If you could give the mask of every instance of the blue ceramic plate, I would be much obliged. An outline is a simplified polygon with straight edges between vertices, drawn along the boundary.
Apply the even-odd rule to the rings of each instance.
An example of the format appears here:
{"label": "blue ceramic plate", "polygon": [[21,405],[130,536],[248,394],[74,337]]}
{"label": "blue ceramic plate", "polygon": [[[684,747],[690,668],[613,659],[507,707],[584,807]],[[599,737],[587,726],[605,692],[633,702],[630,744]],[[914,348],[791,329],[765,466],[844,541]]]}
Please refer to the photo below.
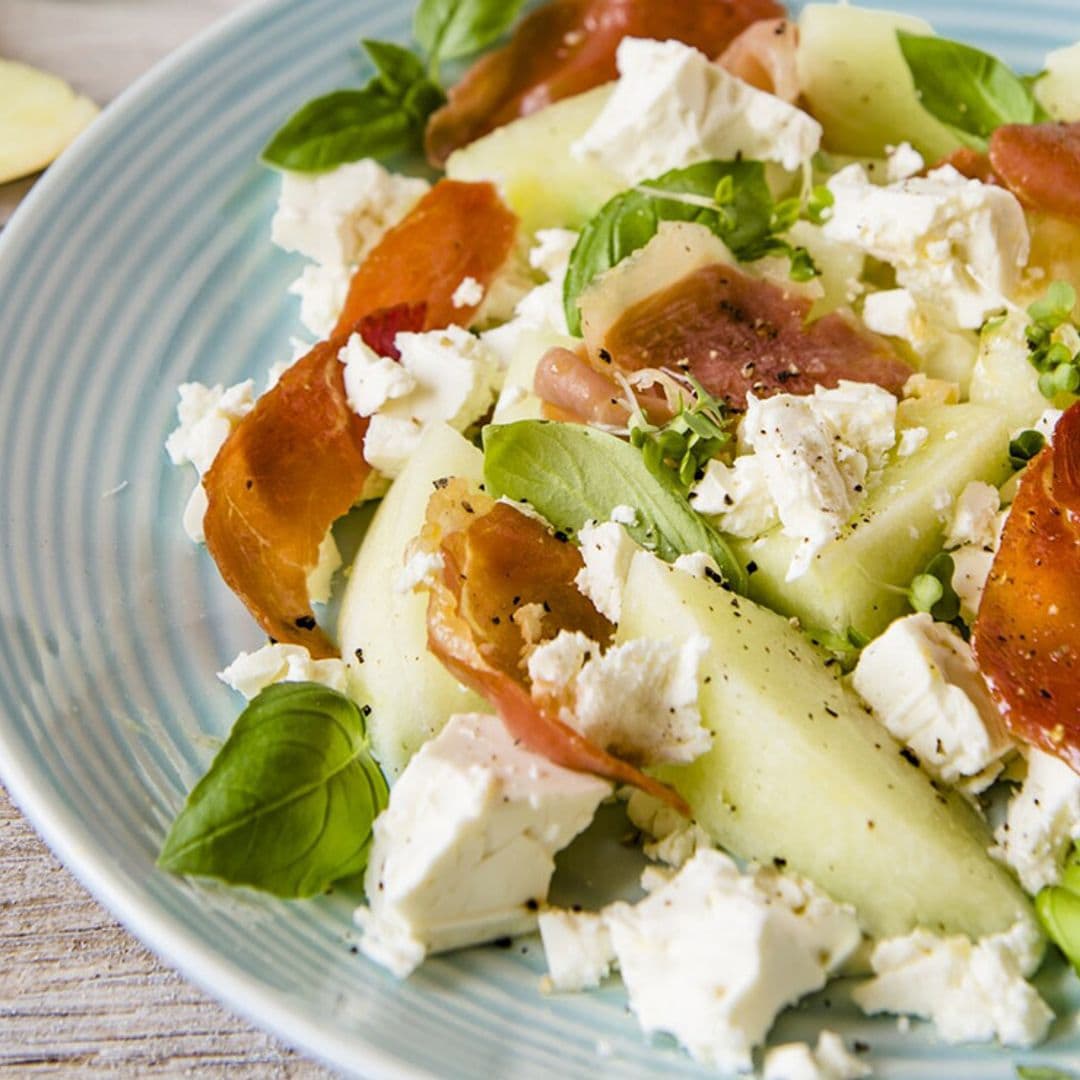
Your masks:
{"label": "blue ceramic plate", "polygon": [[[169,466],[161,446],[174,421],[177,383],[189,379],[226,383],[263,374],[272,361],[288,359],[290,335],[298,330],[295,303],[285,292],[299,265],[268,242],[278,180],[255,159],[268,134],[305,98],[357,80],[359,37],[407,39],[409,4],[374,0],[273,0],[237,14],[164,63],[117,102],[43,180],[0,239],[0,768],[15,798],[65,862],[137,935],[208,991],[285,1040],[344,1070],[379,1077],[697,1076],[702,1073],[668,1040],[645,1041],[616,987],[580,997],[542,997],[536,986],[544,965],[536,942],[437,959],[403,985],[352,952],[351,904],[342,896],[289,906],[246,893],[194,886],[154,870],[154,858],[165,829],[236,713],[236,702],[211,674],[261,635],[219,580],[208,557],[184,538],[178,521],[192,477]],[[808,1038],[825,1022],[869,1044],[880,1076],[987,1080],[1014,1076],[1015,1061],[1080,1064],[1080,1043],[1073,1020],[1079,998],[1055,967],[1041,985],[1061,1017],[1047,1046],[1019,1056],[984,1048],[942,1049],[921,1026],[901,1037],[894,1022],[861,1019],[839,991],[820,996],[781,1020],[778,1038]],[[895,1],[933,19],[942,33],[969,38],[1031,71],[1047,48],[1080,37],[1076,0]]]}

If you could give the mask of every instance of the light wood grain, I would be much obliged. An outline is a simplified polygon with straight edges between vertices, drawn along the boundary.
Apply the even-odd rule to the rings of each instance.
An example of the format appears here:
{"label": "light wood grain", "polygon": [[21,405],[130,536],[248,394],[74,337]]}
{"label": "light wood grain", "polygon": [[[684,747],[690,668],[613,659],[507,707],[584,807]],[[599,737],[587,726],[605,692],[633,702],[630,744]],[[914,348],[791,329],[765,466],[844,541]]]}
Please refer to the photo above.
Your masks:
{"label": "light wood grain", "polygon": [[52,856],[0,787],[0,1076],[179,1076],[249,1078],[323,1080],[332,1074],[300,1057],[220,1007],[167,968],[117,924]]}

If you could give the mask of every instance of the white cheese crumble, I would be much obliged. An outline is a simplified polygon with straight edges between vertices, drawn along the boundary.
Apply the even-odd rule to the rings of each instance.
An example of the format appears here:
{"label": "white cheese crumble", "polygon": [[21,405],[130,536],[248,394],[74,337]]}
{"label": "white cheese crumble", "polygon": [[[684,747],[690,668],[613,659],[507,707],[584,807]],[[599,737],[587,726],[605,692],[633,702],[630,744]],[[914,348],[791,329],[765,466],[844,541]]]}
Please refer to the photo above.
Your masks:
{"label": "white cheese crumble", "polygon": [[987,582],[1009,513],[1007,508],[995,514],[991,533],[987,542],[980,544],[965,544],[950,552],[954,562],[952,585],[960,601],[961,615],[969,625],[973,623],[980,605],[983,591]]}
{"label": "white cheese crumble", "polygon": [[278,206],[270,228],[273,242],[288,251],[298,252],[322,265],[343,266],[356,265],[377,244],[387,230],[400,221],[430,188],[426,181],[393,174],[372,159],[342,165],[329,172],[317,174],[283,173]]}
{"label": "white cheese crumble", "polygon": [[853,674],[853,685],[891,735],[914,750],[924,768],[933,776],[949,784],[971,777],[974,791],[987,787],[999,770],[999,763],[1013,746],[972,654],[971,648],[953,628],[934,621],[928,613],[918,613],[895,620],[885,632],[864,648]]}
{"label": "white cheese crumble", "polygon": [[689,821],[671,807],[650,795],[634,788],[629,795],[626,807],[627,815],[632,824],[651,839],[646,840],[643,846],[644,854],[650,859],[664,863],[677,869],[684,865],[699,850],[715,847],[709,834],[697,823]]}
{"label": "white cheese crumble", "polygon": [[919,426],[903,429],[900,433],[897,448],[897,455],[901,457],[910,457],[925,445],[929,437],[929,429]]}
{"label": "white cheese crumble", "polygon": [[254,380],[247,380],[226,389],[220,385],[209,387],[197,381],[180,385],[177,412],[179,424],[167,438],[165,446],[173,465],[193,464],[200,475],[193,490],[183,513],[183,526],[190,539],[197,543],[205,542],[203,523],[208,501],[202,478],[210,468],[220,449],[238,422],[251,411],[255,403]]}
{"label": "white cheese crumble", "polygon": [[716,458],[709,461],[702,479],[695,484],[690,494],[691,505],[700,513],[716,517],[720,529],[735,536],[749,538],[757,536],[772,529],[779,521],[776,504],[770,491],[763,459],[754,453],[737,457],[731,467]]}
{"label": "white cheese crumble", "polygon": [[252,700],[268,686],[285,682],[314,682],[345,694],[349,685],[349,668],[340,658],[313,659],[305,646],[274,643],[262,647],[252,652],[242,652],[217,676],[221,681],[248,700]]}
{"label": "white cheese crumble", "polygon": [[289,287],[289,292],[300,298],[300,321],[315,338],[322,340],[329,337],[345,305],[353,271],[352,267],[333,264],[324,265],[309,264]]}
{"label": "white cheese crumble", "polygon": [[885,1012],[918,1016],[932,1021],[944,1042],[953,1043],[997,1040],[1005,1046],[1032,1047],[1045,1036],[1054,1014],[1026,979],[1039,964],[1042,944],[1037,931],[1030,924],[1019,922],[1008,931],[980,939],[976,944],[963,936],[939,937],[923,930],[877,943],[870,957],[875,977],[852,992],[855,1002],[869,1015]]}
{"label": "white cheese crumble", "polygon": [[678,42],[626,38],[619,44],[616,56],[620,76],[612,94],[591,128],[571,146],[571,154],[580,160],[601,165],[623,176],[630,184],[654,178],[670,170],[707,160],[742,157],[774,162],[791,171],[797,170],[818,151],[823,128],[807,113],[736,78],[697,50]]}
{"label": "white cheese crumble", "polygon": [[314,604],[325,604],[329,602],[332,591],[332,581],[335,574],[344,564],[332,532],[328,531],[319,546],[316,564],[307,574],[307,589],[310,602]]}
{"label": "white cheese crumble", "polygon": [[989,315],[1002,308],[1019,283],[1030,245],[1023,209],[1013,195],[1003,188],[967,179],[949,165],[936,169],[926,177],[914,177],[883,187],[873,184],[860,164],[844,167],[828,183],[836,201],[823,230],[828,238],[850,244],[894,267],[898,283],[942,315],[952,328],[978,329]]}
{"label": "white cheese crumble", "polygon": [[577,536],[584,565],[573,581],[581,593],[593,602],[598,611],[616,625],[620,621],[622,595],[633,558],[640,548],[622,525],[611,521],[600,524],[590,523],[580,529]]}
{"label": "white cheese crumble", "polygon": [[995,833],[997,845],[990,853],[1014,869],[1025,889],[1033,895],[1046,886],[1057,884],[1060,879],[1062,865],[1074,841],[1080,840],[1080,776],[1061,760],[1032,746],[1027,752],[1027,775],[1023,785],[1010,801],[1005,820]]}
{"label": "white cheese crumble", "polygon": [[712,737],[702,725],[698,702],[698,668],[710,645],[706,638],[695,635],[680,646],[669,641],[641,638],[613,647],[601,655],[601,647],[580,633],[560,632],[554,639],[539,646],[527,660],[534,697],[559,700],[561,720],[591,740],[623,759],[646,764],[689,762],[707,751]]}
{"label": "white cheese crumble", "polygon": [[539,915],[539,926],[552,988],[562,992],[575,992],[596,988],[611,972],[615,958],[608,930],[601,913],[568,911],[550,908]]}
{"label": "white cheese crumble", "polygon": [[452,296],[452,303],[455,308],[466,308],[480,305],[486,293],[484,287],[479,281],[472,277],[465,277],[458,286]]}
{"label": "white cheese crumble", "polygon": [[416,380],[403,365],[388,357],[380,356],[365,343],[359,334],[353,333],[337,355],[345,369],[343,375],[347,401],[351,409],[360,417],[370,417],[390,401],[412,393],[416,388]]}
{"label": "white cheese crumble", "polygon": [[886,146],[886,178],[889,183],[899,182],[910,178],[922,172],[925,167],[925,161],[921,154],[908,142],[901,142],[898,146]]}
{"label": "white cheese crumble", "polygon": [[369,906],[358,908],[355,918],[363,933],[361,948],[369,957],[403,979],[431,952],[447,950],[529,931],[536,926],[535,906],[546,898],[556,854],[589,824],[599,803],[611,793],[611,783],[563,768],[519,746],[496,716],[471,714],[452,716],[440,734],[420,748],[393,787],[388,808],[376,819],[371,855],[364,880]]}
{"label": "white cheese crumble", "polygon": [[711,579],[717,582],[721,577],[721,572],[714,558],[706,552],[694,552],[678,556],[672,565],[677,570],[699,579]]}
{"label": "white cheese crumble", "polygon": [[973,544],[981,547],[993,546],[996,540],[996,523],[1001,501],[998,489],[992,485],[978,481],[972,481],[965,486],[956,503],[945,541],[945,549],[953,549],[965,544]]}
{"label": "white cheese crumble", "polygon": [[[741,466],[745,478],[756,481],[750,489],[753,506],[760,506],[762,480],[786,535],[800,540],[785,579],[792,582],[806,572],[817,553],[837,536],[864,498],[868,476],[883,464],[885,456],[896,442],[896,399],[882,388],[869,384],[842,381],[835,389],[816,388],[813,395],[780,394],[763,400],[748,394],[747,409],[739,430],[740,449],[752,451],[759,466]],[[703,489],[706,496],[727,486],[722,502],[732,501],[723,520],[730,524],[730,516],[740,508],[736,498],[739,457],[731,478],[712,469],[713,486]],[[703,490],[696,487],[694,503],[698,509]]]}
{"label": "white cheese crumble", "polygon": [[629,527],[635,527],[638,523],[638,512],[634,507],[627,505],[617,505],[612,510],[610,516],[610,521]]}
{"label": "white cheese crumble", "polygon": [[420,550],[414,552],[408,559],[398,576],[394,584],[395,593],[403,594],[411,592],[422,583],[433,580],[438,573],[445,565],[441,552],[429,552]]}
{"label": "white cheese crumble", "polygon": [[832,972],[856,949],[861,937],[853,909],[835,904],[808,881],[765,868],[743,875],[733,861],[716,850],[699,850],[674,877],[647,871],[645,883],[651,894],[635,905],[615,903],[602,911],[632,1009],[645,1031],[672,1033],[699,1063],[740,1072],[750,1068],[752,1049],[762,1042],[780,1010],[823,986]]}
{"label": "white cheese crumble", "polygon": [[445,329],[420,333],[399,333],[394,340],[401,355],[400,364],[394,366],[413,380],[411,389],[382,403],[371,418],[364,442],[364,455],[369,464],[388,477],[396,477],[415,449],[427,425],[442,420],[460,432],[482,417],[493,401],[499,376],[499,364],[493,354],[477,337],[458,327],[452,326]]}
{"label": "white cheese crumble", "polygon": [[1043,435],[1046,439],[1048,443],[1052,443],[1054,432],[1058,423],[1063,415],[1063,411],[1056,409],[1047,409],[1040,416],[1034,425],[1034,429]]}
{"label": "white cheese crumble", "polygon": [[842,1038],[833,1031],[821,1030],[815,1048],[803,1043],[792,1043],[776,1046],[766,1051],[763,1064],[762,1080],[860,1080],[871,1075],[872,1070],[856,1057],[848,1052]]}

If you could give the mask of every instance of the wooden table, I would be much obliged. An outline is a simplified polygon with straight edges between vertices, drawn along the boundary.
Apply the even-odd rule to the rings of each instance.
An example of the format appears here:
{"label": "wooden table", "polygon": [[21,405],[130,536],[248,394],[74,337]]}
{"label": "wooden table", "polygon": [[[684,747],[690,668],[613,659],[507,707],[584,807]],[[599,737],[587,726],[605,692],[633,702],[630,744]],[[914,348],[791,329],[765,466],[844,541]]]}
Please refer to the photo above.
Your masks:
{"label": "wooden table", "polygon": [[[221,1008],[160,962],[125,931],[52,856],[0,787],[0,1077],[68,1076],[91,1077],[179,1076],[249,1078],[322,1078],[331,1075]],[[163,55],[241,0],[0,0],[0,57],[18,59],[55,72],[103,105]],[[7,220],[33,182],[0,185],[0,227]]]}

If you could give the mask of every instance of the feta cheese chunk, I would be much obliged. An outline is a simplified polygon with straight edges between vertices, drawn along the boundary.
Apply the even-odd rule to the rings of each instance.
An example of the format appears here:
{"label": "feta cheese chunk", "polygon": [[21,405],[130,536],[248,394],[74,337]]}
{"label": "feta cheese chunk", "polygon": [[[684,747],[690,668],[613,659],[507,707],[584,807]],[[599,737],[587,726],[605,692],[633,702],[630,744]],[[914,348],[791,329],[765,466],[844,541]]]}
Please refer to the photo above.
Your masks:
{"label": "feta cheese chunk", "polygon": [[691,504],[697,512],[716,517],[720,529],[737,537],[752,538],[768,531],[778,524],[777,507],[770,491],[763,460],[754,453],[737,457],[731,467],[716,459],[709,460],[704,475],[694,486],[689,495]]}
{"label": "feta cheese chunk", "polygon": [[274,643],[262,647],[253,652],[241,652],[231,664],[217,674],[220,680],[249,701],[270,685],[286,682],[314,682],[345,694],[349,685],[349,667],[339,658],[313,660],[305,646]]}
{"label": "feta cheese chunk", "polygon": [[747,409],[740,428],[740,448],[753,451],[785,534],[800,540],[785,580],[792,581],[804,574],[816,554],[839,534],[863,498],[870,469],[878,467],[896,440],[896,399],[882,388],[866,384],[843,381],[834,389],[816,388],[813,396],[781,394],[762,400],[748,394]]}
{"label": "feta cheese chunk", "polygon": [[572,155],[582,161],[601,165],[623,176],[631,184],[657,177],[670,170],[707,160],[743,157],[774,162],[791,171],[798,170],[819,148],[823,128],[807,113],[736,78],[697,50],[678,42],[626,38],[619,44],[616,56],[620,77],[610,98],[590,129],[570,147]]}
{"label": "feta cheese chunk", "polygon": [[344,565],[340,552],[332,532],[328,530],[319,546],[316,565],[307,573],[307,588],[310,601],[314,604],[327,604],[331,596],[333,575]]}
{"label": "feta cheese chunk", "polygon": [[459,284],[452,297],[452,302],[455,308],[477,307],[483,301],[485,294],[485,289],[479,281],[472,277],[466,277]]}
{"label": "feta cheese chunk", "polygon": [[300,297],[300,322],[318,340],[329,338],[346,302],[352,275],[352,267],[335,264],[322,265],[310,263],[289,287],[289,293]]}
{"label": "feta cheese chunk", "polygon": [[550,909],[541,913],[538,920],[551,985],[556,991],[575,992],[596,988],[610,974],[615,958],[610,936],[601,914]]}
{"label": "feta cheese chunk", "polygon": [[731,1071],[749,1070],[753,1048],[762,1042],[780,1010],[825,985],[828,976],[856,949],[861,936],[853,909],[837,905],[807,881],[764,868],[744,875],[730,858],[715,850],[701,850],[673,877],[650,876],[651,894],[635,905],[616,903],[602,912],[633,1010],[646,1032],[670,1032],[700,1063]]}
{"label": "feta cheese chunk", "polygon": [[197,543],[205,542],[203,523],[209,501],[201,478],[210,468],[220,449],[236,425],[255,406],[254,380],[246,380],[227,389],[220,385],[209,387],[197,382],[186,383],[179,386],[178,427],[171,432],[166,441],[166,450],[173,465],[193,464],[200,476],[183,511],[182,524],[190,539]]}
{"label": "feta cheese chunk", "polygon": [[[494,400],[499,374],[498,360],[477,337],[458,327],[452,326],[445,329],[420,333],[399,333],[394,340],[402,358],[396,372],[380,368],[377,374],[371,362],[364,361],[365,380],[370,374],[375,390],[363,400],[365,409],[391,385],[395,387],[394,396],[383,401],[371,418],[365,438],[364,455],[368,463],[386,476],[396,477],[418,444],[426,425],[443,420],[456,430],[462,431],[482,417]],[[404,379],[404,375],[411,379],[411,389],[401,392],[406,383],[392,384],[391,378]]]}
{"label": "feta cheese chunk", "polygon": [[793,1043],[777,1046],[766,1051],[763,1064],[762,1080],[860,1080],[871,1075],[871,1069],[856,1057],[848,1052],[841,1037],[833,1031],[823,1030],[819,1035],[816,1047],[812,1048],[804,1043]]}
{"label": "feta cheese chunk", "polygon": [[539,646],[527,659],[534,697],[559,701],[561,720],[618,757],[645,764],[688,763],[707,751],[712,737],[702,725],[698,702],[698,667],[709,646],[706,638],[696,635],[680,646],[668,641],[641,638],[613,647],[601,655],[601,647],[580,633],[560,632],[554,639]]}
{"label": "feta cheese chunk", "polygon": [[1037,931],[1028,923],[1018,923],[1008,931],[980,939],[976,944],[963,936],[939,937],[920,929],[907,936],[880,941],[870,956],[875,977],[852,992],[855,1002],[869,1015],[885,1012],[923,1017],[932,1021],[940,1038],[949,1043],[997,1040],[1005,1046],[1029,1047],[1044,1039],[1054,1014],[1026,979],[1039,966],[1042,944]]}
{"label": "feta cheese chunk", "polygon": [[989,542],[981,544],[965,544],[951,552],[954,563],[952,585],[959,598],[961,615],[969,625],[973,623],[977,615],[985,585],[988,579],[1009,512],[1007,508],[995,514],[992,537]]}
{"label": "feta cheese chunk", "polygon": [[983,547],[994,547],[997,537],[997,517],[1000,507],[1000,495],[997,488],[984,482],[972,481],[965,486],[955,506],[953,516],[944,545],[948,550],[967,544]]}
{"label": "feta cheese chunk", "polygon": [[300,253],[320,264],[340,267],[358,264],[389,229],[403,218],[429,189],[427,181],[392,174],[373,159],[341,165],[332,171],[317,174],[283,173],[278,206],[271,225],[272,241],[283,249]]}
{"label": "feta cheese chunk", "polygon": [[975,776],[974,791],[988,786],[998,770],[997,765],[1013,746],[968,645],[950,626],[935,622],[928,613],[918,613],[898,619],[864,649],[853,674],[854,687],[893,736],[911,748],[929,774],[949,784]]}
{"label": "feta cheese chunk", "polygon": [[887,156],[886,161],[886,177],[888,182],[893,183],[905,180],[922,172],[925,167],[925,162],[921,154],[908,142],[903,142],[896,146],[886,147]]}
{"label": "feta cheese chunk", "polygon": [[362,417],[370,417],[390,401],[408,395],[416,389],[416,380],[403,365],[388,357],[378,355],[367,345],[359,334],[353,333],[338,354],[338,358],[345,368],[343,375],[347,401],[351,409]]}
{"label": "feta cheese chunk", "polygon": [[580,551],[584,564],[574,579],[575,585],[596,606],[597,610],[616,625],[621,617],[621,604],[622,594],[633,558],[639,547],[622,525],[610,521],[602,524],[588,524],[579,530]]}
{"label": "feta cheese chunk", "polygon": [[413,757],[391,791],[389,806],[375,822],[373,845],[364,883],[369,905],[356,910],[356,920],[363,931],[362,950],[401,979],[414,970],[428,952],[446,950],[531,931],[536,925],[535,906],[546,898],[556,854],[589,824],[599,803],[613,791],[611,783],[560,767],[518,745],[495,715],[468,714],[451,717],[446,726]]}
{"label": "feta cheese chunk", "polygon": [[714,847],[711,837],[695,822],[690,822],[671,807],[639,789],[633,789],[630,793],[626,804],[627,815],[631,823],[652,839],[644,841],[643,850],[648,858],[668,865],[677,869],[683,866],[697,851]]}
{"label": "feta cheese chunk", "polygon": [[1080,840],[1080,776],[1061,760],[1034,747],[1027,750],[1027,775],[1023,785],[1009,803],[1006,819],[994,834],[998,846],[990,852],[1013,869],[1028,892],[1035,895],[1041,888],[1059,883],[1063,863],[1074,841]]}
{"label": "feta cheese chunk", "polygon": [[432,580],[445,565],[441,552],[432,552],[417,550],[408,559],[394,584],[395,593],[403,594],[411,592],[422,583]]}
{"label": "feta cheese chunk", "polygon": [[1007,189],[967,179],[949,165],[883,187],[871,183],[863,167],[855,163],[839,171],[828,183],[835,200],[824,230],[828,238],[851,245],[895,267],[897,282],[930,307],[943,313],[946,324],[953,328],[978,329],[989,314],[1001,309],[1018,284],[1029,254],[1030,242],[1022,206]]}
{"label": "feta cheese chunk", "polygon": [[900,433],[897,449],[897,455],[901,457],[909,457],[916,453],[927,441],[929,437],[929,432],[927,428],[919,426],[904,429]]}

